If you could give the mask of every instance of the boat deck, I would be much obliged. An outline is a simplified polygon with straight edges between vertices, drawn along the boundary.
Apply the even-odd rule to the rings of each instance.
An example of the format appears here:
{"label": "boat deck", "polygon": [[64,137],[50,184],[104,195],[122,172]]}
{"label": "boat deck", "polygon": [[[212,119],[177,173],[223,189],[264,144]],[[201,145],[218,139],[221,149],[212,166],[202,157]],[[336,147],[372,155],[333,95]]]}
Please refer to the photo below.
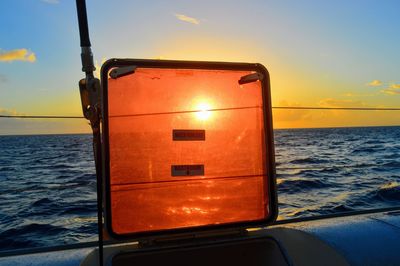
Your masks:
{"label": "boat deck", "polygon": [[[229,264],[234,265],[257,265],[269,263],[269,265],[400,265],[400,211],[392,211],[390,212],[368,214],[277,225],[264,229],[250,231],[244,240],[248,243],[254,243],[258,241],[257,247],[265,247],[259,248],[240,246],[243,251],[255,249],[253,253],[246,254],[250,257],[259,257],[250,264],[245,255]],[[105,246],[105,265],[111,265],[112,258],[117,254],[124,254],[123,259],[136,260],[135,265],[151,265],[149,258],[153,256],[154,264],[159,264],[162,257],[163,265],[177,264],[172,262],[179,254],[181,265],[191,265],[185,253],[192,254],[190,261],[196,261],[199,266],[205,261],[200,258],[211,257],[214,265],[221,265],[221,258],[238,254],[240,249],[236,248],[225,250],[219,250],[213,247],[229,246],[231,242],[221,242],[215,241],[206,249],[196,255],[197,250],[205,245],[200,244],[195,247],[169,247],[156,249],[152,247],[146,247],[139,250],[137,243],[125,243]],[[20,265],[45,266],[55,265],[72,266],[84,266],[97,265],[97,252],[96,243],[81,244],[43,249],[23,250],[12,252],[4,252],[0,254],[0,265],[6,266],[11,265],[16,266]],[[272,252],[273,246],[269,240],[275,241],[281,249],[281,253],[276,250]],[[115,265],[126,265],[121,259],[118,264],[114,258]],[[284,260],[276,259],[279,255],[284,255]],[[157,255],[160,251],[164,254],[157,259]],[[261,240],[266,240],[263,245]]]}

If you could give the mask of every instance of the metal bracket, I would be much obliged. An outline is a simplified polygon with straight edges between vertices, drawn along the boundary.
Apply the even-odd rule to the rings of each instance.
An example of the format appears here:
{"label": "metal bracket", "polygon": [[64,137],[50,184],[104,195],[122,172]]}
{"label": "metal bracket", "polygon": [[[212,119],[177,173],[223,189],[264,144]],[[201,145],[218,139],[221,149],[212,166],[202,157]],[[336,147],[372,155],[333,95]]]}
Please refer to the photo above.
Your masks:
{"label": "metal bracket", "polygon": [[81,79],[79,82],[79,87],[81,99],[82,111],[85,118],[89,120],[93,130],[95,126],[97,128],[99,123],[101,112],[101,87],[99,79],[92,77],[88,77],[85,79]]}
{"label": "metal bracket", "polygon": [[238,82],[241,85],[253,82],[260,80],[260,81],[264,79],[264,76],[260,73],[254,73],[250,74],[247,75],[243,76],[242,76]]}
{"label": "metal bracket", "polygon": [[128,75],[134,73],[137,67],[138,66],[128,66],[124,67],[114,68],[110,73],[110,77],[114,79]]}

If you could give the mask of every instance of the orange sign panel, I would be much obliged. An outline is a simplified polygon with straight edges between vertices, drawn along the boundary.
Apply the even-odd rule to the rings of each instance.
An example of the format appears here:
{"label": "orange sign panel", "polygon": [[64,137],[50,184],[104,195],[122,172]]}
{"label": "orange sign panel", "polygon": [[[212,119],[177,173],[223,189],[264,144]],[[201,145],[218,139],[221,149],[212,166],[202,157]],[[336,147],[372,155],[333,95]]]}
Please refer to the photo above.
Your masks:
{"label": "orange sign panel", "polygon": [[264,113],[262,84],[259,80],[239,85],[239,81],[243,76],[255,74],[251,71],[192,69],[138,68],[134,73],[120,77],[108,79],[108,137],[111,228],[115,234],[126,234],[264,220],[269,216],[268,174],[266,161]]}

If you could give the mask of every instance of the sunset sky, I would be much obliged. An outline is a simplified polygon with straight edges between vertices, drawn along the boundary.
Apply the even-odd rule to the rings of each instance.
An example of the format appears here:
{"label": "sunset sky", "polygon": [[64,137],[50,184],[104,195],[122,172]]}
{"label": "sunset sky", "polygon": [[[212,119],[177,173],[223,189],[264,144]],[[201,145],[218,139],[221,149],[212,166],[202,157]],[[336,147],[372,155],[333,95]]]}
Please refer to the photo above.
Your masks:
{"label": "sunset sky", "polygon": [[[400,107],[400,18],[399,14],[400,4],[399,0],[354,0],[322,1],[318,0],[256,1],[209,0],[197,1],[183,0],[121,1],[87,0],[90,34],[96,62],[100,66],[104,60],[115,57],[132,58],[185,59],[192,60],[258,62],[266,66],[271,76],[273,106],[358,107]],[[80,102],[77,83],[82,77],[75,0],[16,0],[0,2],[0,114],[45,115],[81,115]],[[274,127],[280,128],[391,125],[400,125],[400,111],[368,111],[274,110]],[[89,127],[84,120],[29,120],[0,118],[0,134],[89,133]]]}

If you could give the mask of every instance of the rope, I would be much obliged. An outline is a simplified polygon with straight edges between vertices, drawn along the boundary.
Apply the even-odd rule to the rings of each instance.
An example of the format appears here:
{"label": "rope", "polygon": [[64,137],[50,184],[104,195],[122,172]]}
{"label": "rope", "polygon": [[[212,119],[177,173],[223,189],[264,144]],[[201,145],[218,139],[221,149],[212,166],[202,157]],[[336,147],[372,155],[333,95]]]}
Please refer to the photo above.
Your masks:
{"label": "rope", "polygon": [[81,116],[66,116],[58,115],[54,116],[44,115],[0,115],[0,118],[13,118],[32,119],[82,119],[85,117]]}
{"label": "rope", "polygon": [[271,107],[274,109],[284,109],[303,110],[351,110],[374,111],[400,111],[400,108],[376,108],[370,107],[372,108],[366,107],[302,107],[298,106],[293,107],[283,106],[278,106],[276,107]]}
{"label": "rope", "polygon": [[[298,106],[291,107],[289,106],[273,106],[272,109],[276,109],[299,110],[337,110],[360,111],[400,111],[400,108],[379,108],[357,107],[320,107]],[[34,119],[83,119],[83,116],[78,116],[56,115],[0,115],[0,118],[11,118]],[[167,112],[159,113],[139,114],[125,115],[121,115],[121,117],[128,116],[133,116],[154,115],[165,114],[186,113],[199,112],[204,110],[195,110],[193,111],[187,111]],[[255,106],[253,107],[246,107],[230,108],[210,109],[204,111],[218,111],[233,110],[242,109],[257,108],[261,106]]]}

